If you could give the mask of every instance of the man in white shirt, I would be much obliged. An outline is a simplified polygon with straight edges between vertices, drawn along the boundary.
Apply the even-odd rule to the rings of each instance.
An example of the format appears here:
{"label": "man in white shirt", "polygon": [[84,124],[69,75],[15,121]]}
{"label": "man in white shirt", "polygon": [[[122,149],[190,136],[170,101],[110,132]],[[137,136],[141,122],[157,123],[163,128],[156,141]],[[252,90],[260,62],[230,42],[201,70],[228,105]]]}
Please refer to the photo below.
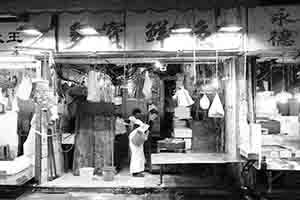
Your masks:
{"label": "man in white shirt", "polygon": [[140,145],[134,144],[133,139],[134,141],[135,134],[141,134],[141,135],[145,134],[145,141],[147,138],[147,132],[143,133],[139,132],[138,127],[141,127],[145,125],[140,119],[142,114],[141,110],[137,108],[133,110],[132,114],[129,118],[132,129],[131,133],[129,135],[129,145],[131,154],[130,163],[130,173],[135,177],[144,177],[145,164],[144,145],[142,144]]}

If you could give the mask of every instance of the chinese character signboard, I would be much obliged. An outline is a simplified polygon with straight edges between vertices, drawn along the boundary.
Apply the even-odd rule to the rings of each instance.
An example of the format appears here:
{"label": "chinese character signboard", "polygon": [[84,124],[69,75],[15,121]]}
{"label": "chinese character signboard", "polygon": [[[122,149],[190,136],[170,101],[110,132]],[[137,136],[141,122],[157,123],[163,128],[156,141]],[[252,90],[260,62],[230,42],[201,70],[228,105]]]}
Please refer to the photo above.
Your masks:
{"label": "chinese character signboard", "polygon": [[[192,10],[182,11],[170,10],[161,12],[149,11],[142,13],[129,12],[127,16],[126,25],[127,32],[126,35],[127,47],[131,50],[164,50],[168,51],[187,50],[204,50],[227,49],[241,49],[242,39],[240,34],[231,34],[223,35],[215,32],[214,14],[212,10]],[[182,34],[174,33],[174,30],[180,28],[190,28],[191,32]]]}
{"label": "chinese character signboard", "polygon": [[[227,49],[241,49],[242,39],[241,34],[226,34],[226,39],[224,39],[225,35],[215,34],[215,28],[214,15],[212,10],[203,11],[197,10],[178,11],[172,10],[158,12],[150,11],[136,12],[131,11],[126,13],[119,12],[89,13],[73,14],[65,13],[60,15],[59,40],[59,51],[64,52],[80,52],[107,51],[140,50],[146,51],[159,50],[171,51],[186,50],[204,50]],[[92,27],[99,33],[98,35],[88,36],[81,35],[78,30],[83,26],[88,26]],[[192,32],[185,34],[175,34],[171,31],[182,27],[192,28]]]}
{"label": "chinese character signboard", "polygon": [[[64,52],[78,52],[101,51],[116,51],[124,49],[124,37],[125,25],[123,21],[123,13],[90,13],[86,12],[79,14],[71,14],[65,13],[60,15],[59,40],[59,51]],[[81,35],[78,31],[82,26],[86,26],[94,28],[98,33],[94,35],[87,36]]]}
{"label": "chinese character signboard", "polygon": [[250,9],[249,14],[249,40],[248,47],[250,51],[260,50],[277,49],[294,49],[300,47],[300,14],[299,12],[300,6],[287,6],[283,7],[259,7]]}
{"label": "chinese character signboard", "polygon": [[21,44],[26,41],[26,38],[21,32],[17,31],[18,24],[16,23],[1,23],[0,26],[0,49],[3,50],[13,49],[15,47],[19,45],[23,45]]}

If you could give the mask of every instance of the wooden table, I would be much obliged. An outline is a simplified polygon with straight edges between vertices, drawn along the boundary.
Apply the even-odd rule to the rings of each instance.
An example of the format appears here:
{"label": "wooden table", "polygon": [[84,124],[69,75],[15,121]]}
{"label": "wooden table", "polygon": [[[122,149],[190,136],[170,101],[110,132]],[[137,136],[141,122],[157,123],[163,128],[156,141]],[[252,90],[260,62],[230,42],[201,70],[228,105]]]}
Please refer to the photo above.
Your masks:
{"label": "wooden table", "polygon": [[225,153],[155,153],[150,156],[152,157],[151,158],[152,164],[160,165],[160,184],[162,184],[163,180],[163,171],[164,165],[175,164],[218,164],[235,163],[243,161],[241,159],[233,158],[229,155]]}

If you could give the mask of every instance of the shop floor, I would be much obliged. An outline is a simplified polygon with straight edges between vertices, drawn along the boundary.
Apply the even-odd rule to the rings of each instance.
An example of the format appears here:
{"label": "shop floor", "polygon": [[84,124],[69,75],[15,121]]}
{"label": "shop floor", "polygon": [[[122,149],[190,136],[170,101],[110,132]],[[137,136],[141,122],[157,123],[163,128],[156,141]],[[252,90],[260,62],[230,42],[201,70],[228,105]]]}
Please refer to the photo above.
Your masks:
{"label": "shop floor", "polygon": [[129,173],[129,169],[123,169],[120,173],[116,174],[113,181],[104,181],[102,176],[94,176],[93,178],[89,178],[80,176],[75,176],[71,173],[64,174],[64,175],[54,180],[41,185],[41,187],[50,187],[61,188],[59,187],[68,188],[108,188],[128,188],[126,187],[135,188],[144,188],[177,187],[209,187],[219,185],[223,185],[223,182],[215,177],[207,176],[209,177],[201,177],[193,175],[188,175],[184,174],[178,175],[172,175],[168,174],[164,175],[163,185],[159,185],[160,181],[159,174],[155,174],[145,173],[145,177],[132,177]]}
{"label": "shop floor", "polygon": [[190,193],[176,192],[172,193],[166,192],[157,193],[137,194],[123,194],[101,193],[94,193],[81,192],[77,193],[71,193],[57,194],[35,193],[22,196],[17,200],[180,200],[184,199],[193,200],[199,199],[204,200],[233,200],[232,195],[225,194],[218,196],[203,196],[196,193]]}

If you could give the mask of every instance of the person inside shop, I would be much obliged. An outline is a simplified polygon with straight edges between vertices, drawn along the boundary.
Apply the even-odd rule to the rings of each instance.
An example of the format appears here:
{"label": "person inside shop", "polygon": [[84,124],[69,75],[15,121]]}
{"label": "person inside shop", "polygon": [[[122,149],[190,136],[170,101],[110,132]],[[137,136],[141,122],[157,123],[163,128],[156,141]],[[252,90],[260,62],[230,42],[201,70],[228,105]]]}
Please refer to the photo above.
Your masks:
{"label": "person inside shop", "polygon": [[165,102],[165,124],[166,128],[165,129],[166,131],[163,136],[167,138],[169,138],[172,136],[173,128],[173,121],[176,104],[176,102],[173,98],[173,97],[175,94],[175,89],[171,88],[166,91]]}
{"label": "person inside shop", "polygon": [[146,161],[146,170],[152,171],[151,170],[151,158],[152,148],[153,136],[159,134],[160,128],[160,127],[156,125],[159,125],[159,121],[157,121],[159,114],[158,109],[154,104],[150,104],[148,108],[148,117],[147,124],[149,124],[149,133],[147,141],[145,141],[144,148],[145,155]]}
{"label": "person inside shop", "polygon": [[132,114],[129,118],[131,124],[132,130],[129,135],[129,145],[131,154],[130,161],[130,172],[132,176],[137,177],[144,177],[145,163],[144,146],[144,142],[147,140],[149,132],[148,130],[149,126],[148,125],[143,123],[141,120],[142,113],[140,109],[137,108],[133,110]]}
{"label": "person inside shop", "polygon": [[[28,137],[31,126],[31,121],[35,112],[35,104],[33,99],[35,90],[33,86],[30,92],[29,98],[27,99],[22,99],[18,97],[15,98],[17,98],[18,116],[17,123],[18,145],[18,156],[20,156],[24,154],[24,148],[23,146],[26,141]],[[17,82],[17,79],[12,79]]]}
{"label": "person inside shop", "polygon": [[126,126],[128,125],[124,120],[122,117],[122,114],[118,113],[116,113],[115,128],[114,150],[114,162],[116,167],[116,171],[119,172],[121,169],[121,165],[124,158],[125,157],[127,157],[126,152],[128,152],[128,150],[127,145],[128,147],[127,138],[127,130]]}

